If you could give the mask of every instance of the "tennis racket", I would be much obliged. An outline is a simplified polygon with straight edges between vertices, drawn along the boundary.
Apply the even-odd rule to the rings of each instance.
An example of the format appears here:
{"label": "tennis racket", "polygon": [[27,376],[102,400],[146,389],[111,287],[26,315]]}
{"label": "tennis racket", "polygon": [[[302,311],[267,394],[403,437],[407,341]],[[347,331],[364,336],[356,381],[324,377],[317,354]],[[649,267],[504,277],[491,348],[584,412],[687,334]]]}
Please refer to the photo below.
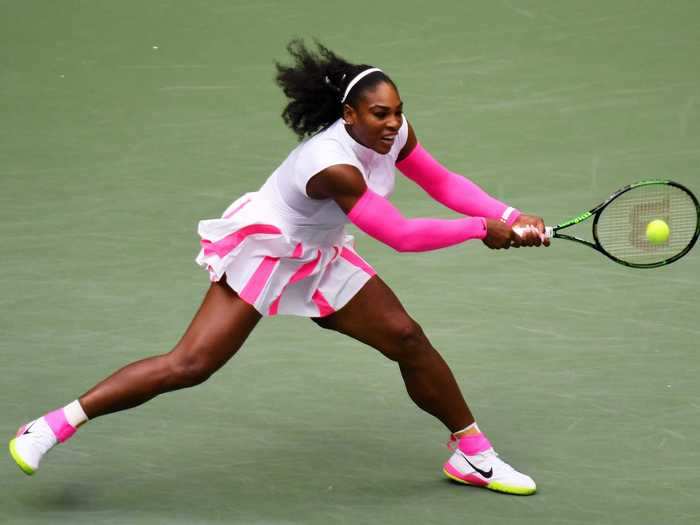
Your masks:
{"label": "tennis racket", "polygon": [[[546,228],[545,236],[551,239],[564,239],[577,242],[593,248],[617,263],[634,268],[653,268],[670,264],[687,254],[695,244],[700,234],[700,206],[697,199],[689,189],[678,183],[666,180],[644,180],[626,186],[613,193],[607,200],[590,210],[555,226]],[[561,232],[592,218],[592,241]],[[665,221],[669,232],[667,239],[649,239],[647,233],[650,222]],[[521,234],[525,229],[516,229],[516,233]]]}

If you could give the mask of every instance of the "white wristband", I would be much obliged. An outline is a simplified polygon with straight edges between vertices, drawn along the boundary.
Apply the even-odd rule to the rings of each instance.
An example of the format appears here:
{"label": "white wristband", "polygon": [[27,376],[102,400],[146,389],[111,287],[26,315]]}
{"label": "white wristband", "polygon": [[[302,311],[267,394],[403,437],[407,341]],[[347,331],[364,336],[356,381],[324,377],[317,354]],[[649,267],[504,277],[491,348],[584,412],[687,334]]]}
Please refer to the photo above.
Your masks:
{"label": "white wristband", "polygon": [[510,216],[515,210],[514,208],[509,206],[503,213],[500,219],[501,222],[506,223],[507,223]]}

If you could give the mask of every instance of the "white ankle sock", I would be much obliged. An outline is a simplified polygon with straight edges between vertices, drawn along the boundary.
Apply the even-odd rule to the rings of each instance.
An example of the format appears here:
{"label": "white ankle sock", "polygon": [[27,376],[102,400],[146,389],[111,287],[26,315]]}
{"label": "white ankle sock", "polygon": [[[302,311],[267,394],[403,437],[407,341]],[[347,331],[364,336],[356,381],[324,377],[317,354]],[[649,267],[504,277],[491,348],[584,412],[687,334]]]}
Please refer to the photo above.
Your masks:
{"label": "white ankle sock", "polygon": [[481,432],[475,420],[473,423],[462,429],[458,431],[453,433],[455,435],[465,432],[469,430],[473,429],[480,433]]}
{"label": "white ankle sock", "polygon": [[72,426],[76,428],[89,420],[78,400],[75,400],[63,408],[66,419]]}

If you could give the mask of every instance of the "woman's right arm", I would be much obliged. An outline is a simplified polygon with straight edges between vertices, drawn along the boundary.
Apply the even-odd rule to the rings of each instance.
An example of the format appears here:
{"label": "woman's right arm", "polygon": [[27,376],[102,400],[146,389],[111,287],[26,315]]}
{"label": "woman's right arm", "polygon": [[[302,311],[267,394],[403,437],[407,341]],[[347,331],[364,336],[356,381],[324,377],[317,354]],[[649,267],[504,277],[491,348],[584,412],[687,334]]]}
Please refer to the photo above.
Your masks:
{"label": "woman's right arm", "polygon": [[385,198],[377,194],[368,188],[360,172],[354,166],[344,165],[334,165],[325,169],[310,179],[307,185],[307,193],[310,197],[319,199],[332,198],[347,215],[351,222],[367,234],[400,252],[417,252],[434,250],[454,245],[472,239],[482,239],[490,248],[507,248],[513,243],[517,243],[519,239],[508,226],[499,221],[491,220],[480,217],[472,217],[456,219],[407,218]]}

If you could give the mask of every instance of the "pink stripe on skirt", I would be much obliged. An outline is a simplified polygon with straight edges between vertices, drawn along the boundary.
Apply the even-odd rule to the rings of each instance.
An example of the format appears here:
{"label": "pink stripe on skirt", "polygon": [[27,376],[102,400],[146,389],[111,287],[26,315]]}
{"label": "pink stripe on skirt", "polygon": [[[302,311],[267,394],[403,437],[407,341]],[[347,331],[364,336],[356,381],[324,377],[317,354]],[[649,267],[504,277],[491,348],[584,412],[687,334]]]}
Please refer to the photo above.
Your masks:
{"label": "pink stripe on skirt", "polygon": [[251,198],[247,199],[242,203],[231,211],[223,216],[224,219],[228,219],[239,211],[246,205],[251,202]]}
{"label": "pink stripe on skirt", "polygon": [[265,256],[263,260],[258,267],[239,295],[244,300],[250,304],[254,305],[268,281],[275,267],[279,263],[279,258],[275,257]]}
{"label": "pink stripe on skirt", "polygon": [[376,271],[360,257],[358,255],[347,248],[343,247],[341,253],[341,257],[346,260],[353,265],[361,269],[369,275],[373,277],[376,273]]}
{"label": "pink stripe on skirt", "polygon": [[319,316],[322,317],[329,315],[335,312],[335,311],[328,302],[321,292],[317,289],[313,294],[312,299],[318,308],[319,312]]}
{"label": "pink stripe on skirt", "polygon": [[229,253],[239,245],[248,236],[256,234],[281,234],[281,230],[273,225],[261,224],[254,224],[242,228],[234,232],[215,242],[210,241],[206,239],[202,239],[200,243],[204,250],[205,255],[215,254],[221,258],[225,257]]}
{"label": "pink stripe on skirt", "polygon": [[282,295],[287,287],[305,278],[314,271],[318,264],[322,255],[320,250],[318,250],[316,259],[303,265],[293,274],[289,280],[283,287],[279,295],[269,307],[269,315],[272,316],[277,314]]}

